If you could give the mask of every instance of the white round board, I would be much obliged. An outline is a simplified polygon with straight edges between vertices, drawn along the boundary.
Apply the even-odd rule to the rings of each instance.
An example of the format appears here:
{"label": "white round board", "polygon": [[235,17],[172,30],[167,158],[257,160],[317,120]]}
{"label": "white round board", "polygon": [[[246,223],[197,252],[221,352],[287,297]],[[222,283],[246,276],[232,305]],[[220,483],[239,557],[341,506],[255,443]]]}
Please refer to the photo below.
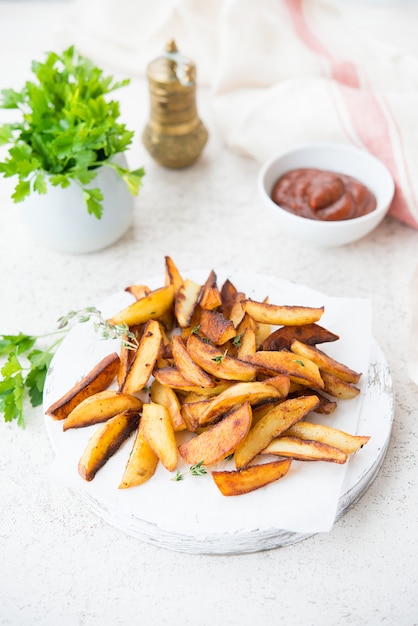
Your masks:
{"label": "white round board", "polygon": [[[322,350],[354,369],[363,372],[359,385],[361,393],[356,400],[340,401],[334,414],[327,416],[316,415],[312,419],[354,434],[369,435],[371,440],[342,466],[332,463],[293,461],[288,474],[277,482],[245,495],[233,497],[222,496],[212,479],[209,467],[206,476],[193,477],[184,463],[180,462],[179,467],[185,478],[178,482],[160,463],[154,476],[144,485],[128,489],[117,489],[131,449],[133,436],[125,442],[117,452],[99,471],[93,481],[87,483],[78,475],[77,464],[96,426],[63,431],[61,423],[45,415],[45,425],[57,457],[50,470],[51,478],[73,491],[93,511],[113,526],[141,540],[176,551],[201,554],[228,554],[252,552],[289,545],[319,532],[328,532],[332,526],[364,493],[376,476],[385,457],[393,423],[393,394],[391,376],[383,353],[371,334],[371,304],[364,299],[333,298],[280,278],[252,273],[222,271],[217,271],[219,287],[227,277],[250,298],[262,300],[268,295],[270,303],[326,307],[320,324],[340,336],[338,341],[321,346]],[[44,411],[87,373],[106,355],[119,349],[119,343],[114,340],[102,340],[90,322],[76,325],[65,338],[51,364],[44,390]],[[129,293],[122,291],[108,298],[99,308],[106,318],[134,300]],[[210,271],[183,272],[184,276],[203,284]],[[147,279],[142,278],[137,282],[156,289],[164,284],[163,276]],[[215,467],[233,469],[229,461]]]}

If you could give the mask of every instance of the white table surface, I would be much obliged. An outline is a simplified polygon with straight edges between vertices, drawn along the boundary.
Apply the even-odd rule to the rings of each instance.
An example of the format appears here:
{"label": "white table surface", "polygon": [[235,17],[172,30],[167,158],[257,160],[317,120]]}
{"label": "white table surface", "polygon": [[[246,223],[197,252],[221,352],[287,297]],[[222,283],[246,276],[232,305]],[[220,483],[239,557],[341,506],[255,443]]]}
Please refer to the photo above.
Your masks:
{"label": "white table surface", "polygon": [[[212,556],[180,554],[130,538],[98,518],[69,491],[54,484],[49,477],[53,455],[43,422],[42,408],[25,407],[26,430],[0,423],[0,624],[22,626],[153,624],[195,626],[214,624],[247,626],[256,622],[265,625],[418,624],[418,512],[417,483],[418,389],[408,378],[405,365],[408,340],[407,289],[417,261],[418,232],[388,217],[373,234],[356,244],[329,251],[315,250],[287,237],[266,217],[255,189],[258,164],[227,151],[218,135],[207,92],[199,90],[199,111],[210,132],[210,140],[196,166],[180,172],[163,169],[152,161],[138,139],[148,115],[147,86],[136,80],[123,97],[123,113],[129,127],[139,131],[129,157],[131,165],[145,165],[147,175],[137,203],[134,226],[122,240],[106,250],[86,256],[59,255],[38,245],[24,228],[18,208],[7,199],[8,184],[0,182],[0,273],[1,279],[0,332],[40,333],[54,329],[59,315],[96,303],[139,277],[162,272],[164,255],[170,254],[180,268],[228,266],[276,274],[332,295],[370,298],[373,304],[373,331],[388,360],[395,386],[395,420],[389,449],[380,473],[361,500],[327,534],[321,534],[287,548],[246,555]],[[55,34],[66,3],[13,2],[0,2],[0,87],[19,86],[27,75],[30,60],[56,44]]]}

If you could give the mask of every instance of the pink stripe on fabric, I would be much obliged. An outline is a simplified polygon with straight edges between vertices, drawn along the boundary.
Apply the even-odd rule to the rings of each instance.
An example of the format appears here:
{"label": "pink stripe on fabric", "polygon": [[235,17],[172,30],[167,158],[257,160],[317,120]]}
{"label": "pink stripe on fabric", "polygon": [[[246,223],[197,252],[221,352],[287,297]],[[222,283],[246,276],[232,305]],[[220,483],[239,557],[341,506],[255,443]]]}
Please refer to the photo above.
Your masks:
{"label": "pink stripe on fabric", "polygon": [[[335,59],[329,51],[310,29],[303,14],[302,0],[284,0],[291,18],[295,32],[304,44],[315,53],[323,57],[329,63],[331,76],[341,87],[341,92],[344,99],[355,130],[363,145],[373,154],[385,163],[396,179],[396,174],[398,170],[393,150],[386,119],[373,93],[369,91],[360,90],[360,81],[358,73],[354,64],[348,61]],[[418,227],[418,223],[411,214],[402,190],[397,185],[390,213],[402,221],[414,227]],[[407,162],[403,153],[403,162]],[[401,147],[400,134],[398,133]]]}

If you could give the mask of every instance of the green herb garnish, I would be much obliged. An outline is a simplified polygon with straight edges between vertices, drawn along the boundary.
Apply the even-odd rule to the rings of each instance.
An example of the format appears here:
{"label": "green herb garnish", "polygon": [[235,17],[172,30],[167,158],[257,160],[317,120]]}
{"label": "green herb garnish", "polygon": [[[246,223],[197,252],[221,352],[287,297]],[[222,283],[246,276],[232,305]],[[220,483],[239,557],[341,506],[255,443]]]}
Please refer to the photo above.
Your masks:
{"label": "green herb garnish", "polygon": [[17,176],[18,180],[11,198],[16,202],[22,201],[33,192],[43,194],[47,193],[47,182],[54,186],[68,187],[72,180],[80,185],[88,212],[98,218],[102,215],[103,194],[99,188],[89,187],[96,176],[99,167],[103,165],[113,168],[134,195],[138,193],[144,174],[143,168],[132,170],[122,167],[112,161],[114,155],[124,152],[132,142],[134,134],[118,121],[120,114],[119,103],[106,97],[110,93],[130,83],[129,79],[115,82],[112,76],[104,76],[102,71],[86,58],[78,54],[71,46],[60,55],[49,51],[44,63],[33,61],[31,69],[37,80],[26,82],[21,91],[10,89],[2,90],[1,108],[19,110],[22,120],[0,126],[0,145],[10,145],[8,156],[0,165],[0,172],[5,177]]}

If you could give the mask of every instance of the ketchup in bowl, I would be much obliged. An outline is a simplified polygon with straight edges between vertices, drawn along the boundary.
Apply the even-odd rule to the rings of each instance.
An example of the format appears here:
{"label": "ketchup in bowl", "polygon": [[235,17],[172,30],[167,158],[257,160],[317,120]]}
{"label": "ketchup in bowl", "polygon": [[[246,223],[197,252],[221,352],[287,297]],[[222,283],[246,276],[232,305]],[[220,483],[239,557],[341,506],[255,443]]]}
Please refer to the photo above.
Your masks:
{"label": "ketchup in bowl", "polygon": [[315,220],[332,221],[353,219],[372,212],[376,207],[376,199],[374,195],[366,186],[356,179],[347,175],[311,168],[302,168],[292,170],[280,177],[274,185],[271,196],[273,201],[284,209],[299,216]]}

